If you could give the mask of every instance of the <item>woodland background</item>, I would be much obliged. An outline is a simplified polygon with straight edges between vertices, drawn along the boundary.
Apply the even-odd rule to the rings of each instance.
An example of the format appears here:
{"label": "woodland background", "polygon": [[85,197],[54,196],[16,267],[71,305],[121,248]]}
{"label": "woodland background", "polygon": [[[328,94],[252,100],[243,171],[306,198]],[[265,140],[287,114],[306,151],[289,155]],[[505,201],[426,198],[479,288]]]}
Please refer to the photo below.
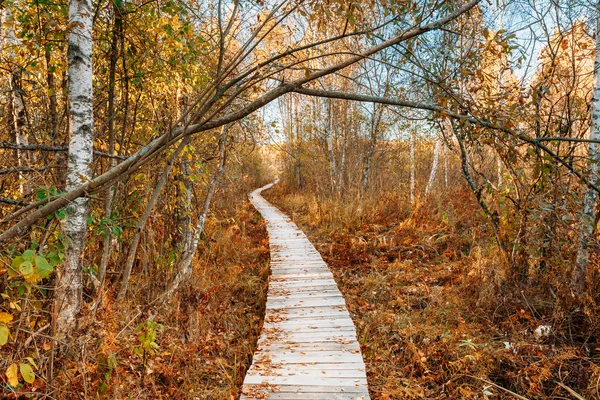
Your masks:
{"label": "woodland background", "polygon": [[597,235],[598,156],[600,103],[598,5],[581,1],[509,1],[493,3],[445,1],[237,1],[121,0],[64,2],[1,0],[0,13],[0,337],[2,396],[9,398],[163,398],[236,399],[262,323],[268,276],[268,241],[263,222],[247,201],[247,193],[279,176],[282,182],[264,195],[304,229],[333,270],[355,322],[366,363],[371,395],[375,399],[446,398],[600,398],[600,285]]}

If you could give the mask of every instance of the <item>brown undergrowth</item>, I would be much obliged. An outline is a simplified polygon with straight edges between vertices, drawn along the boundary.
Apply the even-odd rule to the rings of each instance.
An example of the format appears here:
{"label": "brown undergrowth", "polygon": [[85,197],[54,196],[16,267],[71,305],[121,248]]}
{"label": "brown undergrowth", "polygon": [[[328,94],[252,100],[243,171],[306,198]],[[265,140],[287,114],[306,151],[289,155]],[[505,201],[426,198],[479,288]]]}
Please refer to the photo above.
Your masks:
{"label": "brown undergrowth", "polygon": [[[82,361],[75,362],[59,360],[54,369],[60,373],[54,380],[55,398],[174,399],[203,399],[228,400],[238,398],[245,371],[249,367],[264,315],[268,274],[268,240],[263,220],[243,196],[219,207],[207,221],[204,238],[195,261],[193,277],[179,293],[158,311],[147,301],[166,287],[167,279],[148,279],[143,272],[137,275],[140,282],[133,283],[137,290],[121,303],[116,303],[112,292],[105,296],[106,304],[94,321],[85,319],[80,332],[85,335]],[[151,334],[157,334],[147,352],[142,343],[151,339]]]}
{"label": "brown undergrowth", "polygon": [[535,282],[525,289],[510,287],[502,273],[501,260],[492,233],[468,191],[451,192],[438,204],[422,204],[412,212],[397,196],[385,195],[374,198],[323,198],[313,194],[290,194],[283,185],[264,194],[268,199],[283,209],[305,231],[331,267],[355,322],[367,368],[371,396],[375,399],[490,399],[599,398],[600,362],[593,338],[583,344],[569,339],[569,322],[546,292],[536,291]]}

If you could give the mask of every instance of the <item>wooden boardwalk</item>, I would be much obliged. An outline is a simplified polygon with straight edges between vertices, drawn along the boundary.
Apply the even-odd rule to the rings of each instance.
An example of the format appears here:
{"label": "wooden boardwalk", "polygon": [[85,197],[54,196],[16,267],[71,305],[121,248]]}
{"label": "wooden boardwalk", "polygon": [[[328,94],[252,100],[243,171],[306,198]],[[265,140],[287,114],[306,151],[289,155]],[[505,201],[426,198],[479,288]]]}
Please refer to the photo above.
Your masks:
{"label": "wooden boardwalk", "polygon": [[327,265],[303,232],[284,214],[265,200],[260,193],[274,185],[270,184],[250,194],[250,200],[266,221],[270,240],[271,262],[271,272],[264,324],[252,364],[245,377],[241,399],[292,399],[369,400],[365,369],[353,322],[350,317],[343,298]]}

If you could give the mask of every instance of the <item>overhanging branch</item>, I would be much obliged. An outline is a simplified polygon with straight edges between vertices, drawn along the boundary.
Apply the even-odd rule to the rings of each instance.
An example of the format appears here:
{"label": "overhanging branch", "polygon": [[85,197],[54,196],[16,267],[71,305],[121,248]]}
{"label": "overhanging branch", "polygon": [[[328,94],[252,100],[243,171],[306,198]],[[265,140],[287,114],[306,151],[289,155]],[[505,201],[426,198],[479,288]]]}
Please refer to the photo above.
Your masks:
{"label": "overhanging branch", "polygon": [[573,168],[573,166],[545,145],[543,142],[548,141],[563,141],[600,143],[600,141],[589,139],[568,138],[562,137],[538,138],[532,138],[521,132],[507,128],[486,120],[469,115],[457,113],[434,104],[394,99],[335,91],[330,91],[302,88],[296,88],[294,91],[300,94],[321,97],[354,101],[370,102],[417,109],[433,111],[454,119],[463,120],[490,129],[500,131],[538,148],[542,150],[556,160],[576,176],[579,180],[590,188],[600,193],[600,188],[593,184],[581,173]]}
{"label": "overhanging branch", "polygon": [[40,207],[0,234],[0,244],[24,233],[38,220],[64,207],[77,198],[84,196],[88,193],[100,190],[116,180],[120,179],[146,163],[185,136],[217,128],[243,118],[281,96],[299,89],[302,85],[339,71],[389,47],[437,29],[470,10],[478,4],[481,0],[471,0],[462,7],[442,18],[429,24],[415,27],[395,37],[385,41],[339,63],[311,73],[294,81],[282,85],[270,91],[238,110],[217,118],[220,108],[213,112],[206,111],[196,119],[202,122],[180,128],[174,129],[160,136],[119,164],[101,175],[81,185]]}

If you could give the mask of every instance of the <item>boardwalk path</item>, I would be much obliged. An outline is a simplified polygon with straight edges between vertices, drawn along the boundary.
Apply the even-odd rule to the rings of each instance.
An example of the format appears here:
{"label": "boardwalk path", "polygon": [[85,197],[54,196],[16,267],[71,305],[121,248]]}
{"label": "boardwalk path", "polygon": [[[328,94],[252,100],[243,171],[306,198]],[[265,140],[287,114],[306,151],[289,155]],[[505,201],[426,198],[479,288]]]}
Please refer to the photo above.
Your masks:
{"label": "boardwalk path", "polygon": [[269,284],[265,321],[252,364],[245,378],[241,399],[290,399],[369,400],[364,363],[356,337],[355,328],[346,307],[345,302],[328,267],[306,236],[288,217],[261,197],[260,192],[273,186],[270,184],[251,193],[250,200],[266,221],[270,240],[272,274]]}

